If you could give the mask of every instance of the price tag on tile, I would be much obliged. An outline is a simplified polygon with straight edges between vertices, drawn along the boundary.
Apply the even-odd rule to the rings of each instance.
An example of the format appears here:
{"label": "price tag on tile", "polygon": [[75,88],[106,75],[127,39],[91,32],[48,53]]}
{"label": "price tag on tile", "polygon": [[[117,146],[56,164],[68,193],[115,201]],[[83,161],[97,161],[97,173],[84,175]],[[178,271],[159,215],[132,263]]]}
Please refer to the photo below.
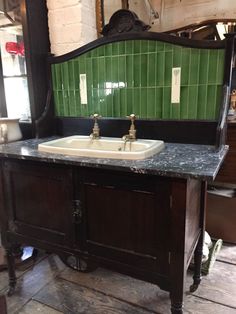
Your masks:
{"label": "price tag on tile", "polygon": [[171,103],[180,103],[180,91],[181,73],[181,68],[179,67],[174,67],[176,68],[172,68],[172,78],[171,95]]}

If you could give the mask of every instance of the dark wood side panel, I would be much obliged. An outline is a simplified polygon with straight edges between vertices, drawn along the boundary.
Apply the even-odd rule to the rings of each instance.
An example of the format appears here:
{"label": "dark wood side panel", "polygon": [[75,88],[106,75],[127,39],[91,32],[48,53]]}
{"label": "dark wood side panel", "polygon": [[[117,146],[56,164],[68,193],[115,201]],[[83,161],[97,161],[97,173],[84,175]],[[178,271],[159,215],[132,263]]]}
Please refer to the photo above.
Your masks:
{"label": "dark wood side panel", "polygon": [[35,163],[13,162],[6,161],[4,164],[4,171],[6,186],[6,194],[8,214],[10,223],[10,230],[19,233],[46,241],[58,242],[65,245],[68,240],[68,235],[71,228],[72,206],[73,195],[72,186],[72,174],[71,170],[59,166],[47,165],[40,163]]}
{"label": "dark wood side panel", "polygon": [[236,184],[236,122],[231,122],[233,123],[228,123],[227,138],[227,140],[226,144],[229,145],[229,151],[223,164],[215,180],[220,182]]}
{"label": "dark wood side panel", "polygon": [[186,231],[185,240],[185,249],[187,253],[187,259],[189,263],[190,261],[191,255],[193,252],[193,247],[195,247],[198,238],[200,234],[200,202],[201,186],[201,182],[196,180],[190,180],[188,181],[187,192],[187,201],[186,208],[187,206],[186,215],[186,220],[185,233]]}

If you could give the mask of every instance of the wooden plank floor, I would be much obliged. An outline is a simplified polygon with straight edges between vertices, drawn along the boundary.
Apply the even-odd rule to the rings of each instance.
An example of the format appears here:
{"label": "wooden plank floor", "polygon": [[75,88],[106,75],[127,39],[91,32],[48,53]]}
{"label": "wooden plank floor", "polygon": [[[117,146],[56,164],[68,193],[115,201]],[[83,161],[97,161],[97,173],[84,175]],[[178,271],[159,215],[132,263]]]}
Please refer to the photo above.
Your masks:
{"label": "wooden plank floor", "polygon": [[[40,259],[34,266],[26,271],[18,271],[17,274],[18,279],[17,290],[14,296],[7,298],[8,314],[32,314],[36,313],[45,314],[57,314],[61,313],[72,314],[146,314],[154,313],[159,314],[168,314],[170,305],[169,297],[168,293],[160,290],[157,286],[110,271],[99,268],[95,271],[87,274],[77,272],[65,267],[57,256],[51,255]],[[204,276],[200,287],[193,295],[186,290],[185,304],[185,313],[200,314],[236,314],[236,246],[232,245],[224,245],[212,270],[209,275]],[[0,273],[0,293],[6,293],[8,282],[6,270]],[[187,279],[187,290],[192,281],[190,273]]]}

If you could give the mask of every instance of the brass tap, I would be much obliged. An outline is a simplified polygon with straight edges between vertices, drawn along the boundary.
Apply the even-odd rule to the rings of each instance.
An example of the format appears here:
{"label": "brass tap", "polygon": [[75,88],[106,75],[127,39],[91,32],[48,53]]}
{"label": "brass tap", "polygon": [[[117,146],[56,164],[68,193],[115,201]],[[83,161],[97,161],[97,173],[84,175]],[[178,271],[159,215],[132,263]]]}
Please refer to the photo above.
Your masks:
{"label": "brass tap", "polygon": [[122,138],[124,141],[135,141],[136,139],[136,131],[135,127],[134,122],[136,118],[135,114],[131,114],[127,117],[131,120],[130,130],[129,128],[129,134],[124,135]]}
{"label": "brass tap", "polygon": [[98,123],[98,118],[102,117],[98,114],[96,113],[91,116],[94,120],[94,125],[92,131],[91,135],[90,133],[90,138],[95,139],[99,139],[100,137],[100,129]]}

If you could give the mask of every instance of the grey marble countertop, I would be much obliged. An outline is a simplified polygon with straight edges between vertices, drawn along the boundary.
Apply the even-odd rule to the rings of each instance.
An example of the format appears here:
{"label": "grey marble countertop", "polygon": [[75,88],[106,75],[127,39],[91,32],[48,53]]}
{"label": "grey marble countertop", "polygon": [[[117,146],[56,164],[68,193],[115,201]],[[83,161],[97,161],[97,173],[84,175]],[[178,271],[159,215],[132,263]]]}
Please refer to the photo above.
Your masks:
{"label": "grey marble countertop", "polygon": [[123,160],[102,158],[92,158],[72,156],[51,153],[47,153],[38,151],[38,144],[42,142],[48,141],[53,139],[53,136],[49,138],[25,140],[7,144],[0,145],[0,157],[27,160],[33,160],[37,161],[81,166],[130,172],[144,174],[160,175],[161,176],[185,178],[195,178],[210,181],[214,180],[227,152],[229,146],[225,146],[220,152],[216,152],[213,146],[189,144],[185,144],[165,143],[165,147],[162,152],[146,159],[140,160]]}

